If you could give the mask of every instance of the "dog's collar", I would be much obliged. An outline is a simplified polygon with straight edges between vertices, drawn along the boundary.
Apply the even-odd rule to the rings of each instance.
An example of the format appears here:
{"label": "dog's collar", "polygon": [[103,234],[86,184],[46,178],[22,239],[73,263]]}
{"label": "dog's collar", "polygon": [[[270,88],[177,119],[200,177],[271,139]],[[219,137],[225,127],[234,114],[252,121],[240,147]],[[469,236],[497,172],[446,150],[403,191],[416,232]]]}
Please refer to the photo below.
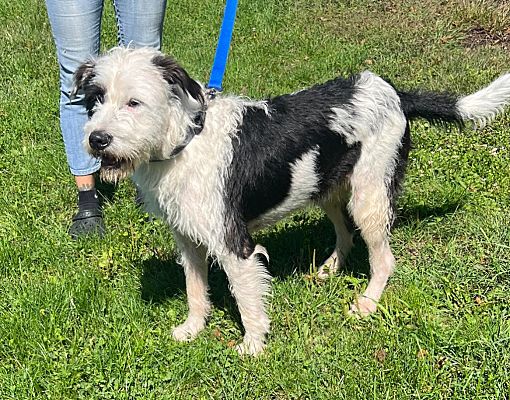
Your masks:
{"label": "dog's collar", "polygon": [[202,110],[197,113],[193,119],[193,127],[188,128],[186,135],[183,142],[179,145],[174,148],[169,157],[170,159],[178,154],[190,143],[193,138],[201,133],[204,127],[206,112],[205,110]]}
{"label": "dog's collar", "polygon": [[[188,129],[185,137],[182,143],[174,148],[170,155],[166,158],[160,159],[150,159],[149,162],[160,162],[169,160],[173,158],[179,154],[190,143],[193,138],[201,133],[204,127],[205,121],[207,104],[203,109],[199,111],[195,115],[193,119],[193,126]],[[208,101],[213,101],[220,92],[213,88],[209,88],[205,91],[205,95]]]}
{"label": "dog's collar", "polygon": [[186,135],[182,143],[175,147],[167,158],[157,159],[150,159],[149,162],[160,162],[169,160],[173,158],[183,151],[186,146],[190,143],[193,138],[201,133],[204,127],[206,112],[205,110],[201,110],[193,117],[193,126],[188,128]]}

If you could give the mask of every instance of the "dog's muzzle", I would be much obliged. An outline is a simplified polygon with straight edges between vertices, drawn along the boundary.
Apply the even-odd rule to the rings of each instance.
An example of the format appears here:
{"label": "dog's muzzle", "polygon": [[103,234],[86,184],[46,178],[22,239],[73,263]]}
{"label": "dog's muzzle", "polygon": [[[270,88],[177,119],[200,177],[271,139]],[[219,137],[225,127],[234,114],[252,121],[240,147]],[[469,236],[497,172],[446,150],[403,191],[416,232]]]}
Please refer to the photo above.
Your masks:
{"label": "dog's muzzle", "polygon": [[93,131],[89,136],[89,143],[90,147],[94,150],[101,151],[105,149],[109,146],[113,139],[111,135],[104,131],[98,130],[100,131]]}

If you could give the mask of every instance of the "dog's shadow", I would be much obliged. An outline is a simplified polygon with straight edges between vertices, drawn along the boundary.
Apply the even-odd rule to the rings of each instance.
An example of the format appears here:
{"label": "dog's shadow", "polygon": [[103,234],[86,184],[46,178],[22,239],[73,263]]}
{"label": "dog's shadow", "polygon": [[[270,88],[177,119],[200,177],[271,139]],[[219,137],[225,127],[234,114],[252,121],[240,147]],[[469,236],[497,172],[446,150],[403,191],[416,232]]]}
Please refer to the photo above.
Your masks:
{"label": "dog's shadow", "polygon": [[[318,218],[308,218],[307,213],[300,213],[281,225],[282,230],[263,231],[255,236],[255,240],[266,248],[270,256],[269,271],[272,277],[283,280],[292,275],[303,275],[312,272],[315,257],[317,267],[333,251],[335,239],[334,227],[326,217]],[[169,299],[178,298],[186,299],[185,277],[182,267],[178,265],[175,259],[161,260],[154,257],[143,262],[140,280],[141,286],[141,298],[145,301],[152,304],[162,304]],[[209,294],[214,307],[222,310],[232,318],[238,325],[242,326],[240,316],[235,301],[230,292],[226,275],[222,269],[215,262],[210,262],[209,275]],[[356,245],[351,254],[347,267],[349,271],[358,274],[366,274],[368,270],[368,258],[366,249],[362,240],[356,240]]]}
{"label": "dog's shadow", "polygon": [[117,197],[121,197],[125,196],[126,192],[132,194],[132,199],[137,206],[143,205],[144,198],[142,193],[138,189],[135,183],[131,181],[132,182],[123,183],[122,186],[112,184],[104,181],[98,178],[96,181],[96,188],[99,192],[102,204],[106,204],[113,203],[117,201]]}
{"label": "dog's shadow", "polygon": [[[186,301],[186,289],[184,272],[182,267],[178,265],[175,259],[172,259],[164,261],[154,258],[144,261],[142,267],[142,274],[140,279],[141,287],[141,299],[151,304],[162,304],[169,299],[180,298]],[[242,326],[241,319],[234,300],[228,287],[228,281],[226,275],[223,270],[219,268],[217,264],[210,262],[209,276],[208,278],[210,299],[215,308],[221,309],[227,314],[240,326]]]}
{"label": "dog's shadow", "polygon": [[102,198],[102,202],[112,202],[114,199],[118,188],[117,186],[110,183],[104,181],[96,177],[96,188],[100,194]]}
{"label": "dog's shadow", "polygon": [[[307,213],[299,213],[279,226],[283,228],[260,232],[255,236],[256,242],[260,243],[266,247],[270,256],[269,270],[272,276],[282,281],[290,276],[303,275],[313,273],[330,254],[333,250],[335,241],[334,229],[327,217],[317,218],[309,218]],[[185,277],[182,269],[174,259],[164,260],[153,258],[145,261],[142,266],[141,282],[141,298],[145,301],[152,304],[161,304],[172,298],[185,298]],[[209,275],[210,297],[214,306],[224,311],[241,326],[241,321],[235,302],[230,293],[226,276],[216,263],[211,263]],[[406,209],[400,212],[396,222],[396,226],[412,225],[419,221],[432,217],[445,217],[452,214],[461,206],[461,202],[453,202],[436,207],[418,206]],[[367,277],[369,273],[369,263],[367,249],[359,234],[355,234],[354,246],[347,259],[346,264],[340,272],[342,274],[351,274],[356,277]]]}
{"label": "dog's shadow", "polygon": [[418,205],[411,207],[404,208],[397,213],[397,216],[393,227],[397,228],[400,226],[413,225],[418,222],[432,218],[449,216],[454,214],[464,203],[464,197],[460,197],[454,201],[444,203],[444,204],[432,207],[425,205]]}

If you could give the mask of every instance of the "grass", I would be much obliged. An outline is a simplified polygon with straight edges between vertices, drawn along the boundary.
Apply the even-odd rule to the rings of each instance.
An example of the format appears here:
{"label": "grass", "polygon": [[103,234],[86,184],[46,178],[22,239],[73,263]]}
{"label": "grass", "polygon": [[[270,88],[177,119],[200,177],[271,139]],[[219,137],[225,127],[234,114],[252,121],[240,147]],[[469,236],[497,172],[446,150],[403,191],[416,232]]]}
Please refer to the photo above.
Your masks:
{"label": "grass", "polygon": [[[398,265],[376,315],[363,321],[346,317],[347,303],[365,287],[368,261],[363,243],[358,239],[345,271],[323,284],[314,279],[316,267],[334,245],[333,229],[318,210],[312,210],[294,215],[256,237],[272,254],[273,295],[270,310],[273,325],[266,353],[257,359],[240,358],[232,348],[242,335],[238,314],[222,272],[213,266],[210,280],[214,309],[208,328],[194,343],[180,344],[171,340],[171,328],[186,316],[183,273],[176,264],[172,236],[162,223],[148,222],[134,204],[134,190],[128,181],[115,188],[103,187],[108,234],[105,240],[70,241],[65,230],[74,211],[75,190],[67,168],[58,126],[58,71],[50,29],[42,1],[24,0],[0,3],[0,155],[0,399],[387,399],[488,399],[510,397],[510,215],[510,117],[508,113],[483,130],[462,132],[433,128],[424,123],[413,124],[414,145],[392,244]],[[509,52],[497,44],[464,47],[466,35],[475,25],[495,34],[508,29],[507,2],[475,1],[281,0],[241,2],[225,82],[226,90],[256,97],[292,91],[337,76],[370,68],[404,89],[422,87],[466,93],[479,88],[510,67]],[[224,3],[217,0],[195,2],[169,1],[164,37],[165,51],[173,53],[198,80],[207,81]],[[114,46],[116,37],[111,4],[106,5],[103,48]]]}
{"label": "grass", "polygon": [[501,34],[508,33],[510,28],[510,2],[506,1],[484,0],[464,0],[460,9],[463,21],[464,20],[472,25],[481,27],[493,34]]}

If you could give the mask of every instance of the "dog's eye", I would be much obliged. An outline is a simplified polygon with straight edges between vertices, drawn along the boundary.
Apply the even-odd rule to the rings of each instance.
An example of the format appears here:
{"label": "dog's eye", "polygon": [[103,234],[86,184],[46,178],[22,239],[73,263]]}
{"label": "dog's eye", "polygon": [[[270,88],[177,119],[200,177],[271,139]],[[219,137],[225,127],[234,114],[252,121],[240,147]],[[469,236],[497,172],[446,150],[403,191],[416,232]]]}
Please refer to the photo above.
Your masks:
{"label": "dog's eye", "polygon": [[128,103],[127,104],[128,106],[133,108],[137,107],[142,104],[141,103],[139,100],[135,99],[130,99]]}

